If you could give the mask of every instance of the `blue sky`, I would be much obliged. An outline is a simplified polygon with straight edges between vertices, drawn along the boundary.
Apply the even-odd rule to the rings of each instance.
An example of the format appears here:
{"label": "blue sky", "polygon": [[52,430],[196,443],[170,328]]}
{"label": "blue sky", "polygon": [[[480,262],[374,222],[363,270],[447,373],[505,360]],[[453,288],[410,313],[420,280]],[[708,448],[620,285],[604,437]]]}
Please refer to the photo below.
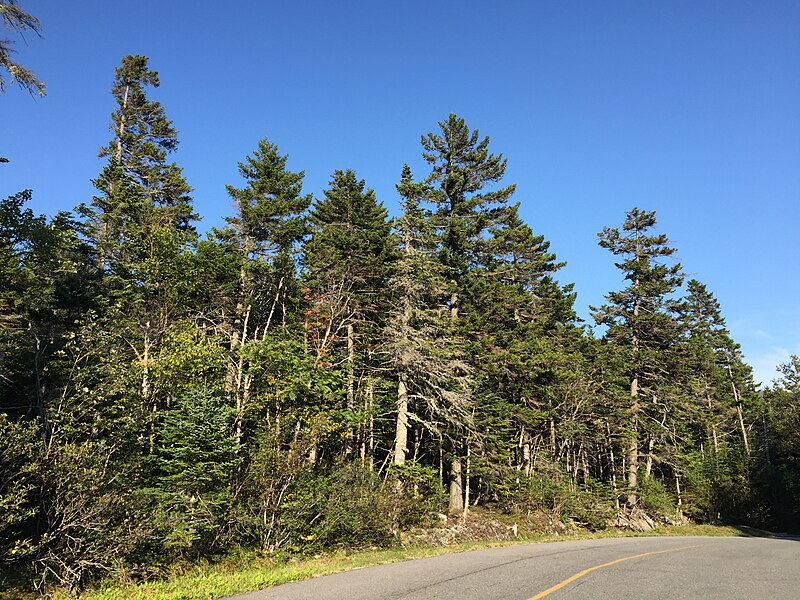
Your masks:
{"label": "blue sky", "polygon": [[731,330],[762,382],[774,378],[774,366],[800,350],[800,60],[800,2],[720,2],[421,1],[405,0],[254,2],[87,0],[75,2],[21,0],[21,6],[42,20],[44,38],[29,36],[17,43],[17,60],[37,73],[48,85],[48,97],[39,100],[14,87],[0,97],[0,151],[13,162],[0,166],[0,197],[32,187],[34,210],[50,214],[88,199],[101,164],[96,151],[107,142],[113,72],[123,54],[146,54],[162,81],[155,94],[180,132],[181,147],[174,156],[190,182],[203,229],[216,225],[232,210],[223,185],[239,183],[236,166],[266,136],[289,155],[289,168],[306,172],[306,191],[320,196],[335,168],[353,168],[394,213],[398,206],[394,185],[406,161],[418,177],[426,174],[418,139],[453,111],[492,139],[491,148],[509,158],[506,182],[515,182],[523,216],[567,264],[559,279],[576,283],[578,312],[588,318],[588,305],[601,304],[604,294],[623,285],[609,253],[597,246],[596,235],[605,225],[618,226],[631,206],[657,211],[660,230],[668,234],[688,275],[706,283],[719,299]]}

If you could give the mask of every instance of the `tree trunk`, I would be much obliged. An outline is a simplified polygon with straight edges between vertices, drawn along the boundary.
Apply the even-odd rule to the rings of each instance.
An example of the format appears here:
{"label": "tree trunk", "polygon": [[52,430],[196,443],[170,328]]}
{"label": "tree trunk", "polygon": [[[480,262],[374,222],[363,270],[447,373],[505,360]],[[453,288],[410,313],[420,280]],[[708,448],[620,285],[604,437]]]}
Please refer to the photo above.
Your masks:
{"label": "tree trunk", "polygon": [[740,426],[743,442],[747,457],[749,458],[751,453],[749,441],[747,432],[743,417],[743,413],[741,399],[733,377],[730,361],[728,362],[727,367],[730,382],[736,403],[737,410],[737,414]]}
{"label": "tree trunk", "polygon": [[247,335],[251,310],[251,306],[249,304],[245,310],[241,336],[237,347],[239,356],[236,365],[236,370],[234,380],[235,387],[234,391],[236,406],[236,412],[234,418],[234,437],[236,442],[237,452],[241,441],[242,433],[242,426],[249,398],[249,379],[245,374],[245,365],[244,354],[240,349],[247,341]]}
{"label": "tree trunk", "polygon": [[[639,388],[638,370],[639,350],[639,338],[637,332],[638,318],[640,310],[639,279],[638,273],[634,279],[633,288],[634,295],[632,335],[633,370],[630,385],[631,407],[631,425],[630,438],[627,451],[628,485],[628,493],[627,504],[629,508],[633,508],[637,503],[638,471],[638,448],[639,438],[638,434]],[[639,232],[637,228],[635,254],[637,262],[640,260]]]}
{"label": "tree trunk", "polygon": [[636,504],[638,500],[636,492],[638,485],[638,419],[637,415],[638,409],[638,378],[634,377],[631,381],[632,413],[630,437],[627,452],[628,486],[629,491],[627,501],[628,507],[633,508]]}
{"label": "tree trunk", "polygon": [[[460,458],[453,458],[451,462],[449,488],[450,495],[449,500],[449,514],[453,515],[457,515],[462,513],[464,509],[462,471],[462,466]],[[458,293],[454,290],[451,294],[450,305],[450,318],[453,323],[458,320]]]}
{"label": "tree trunk", "polygon": [[408,391],[404,376],[401,376],[398,381],[397,402],[396,430],[393,463],[396,465],[404,465],[408,449],[407,445],[408,437]]}
{"label": "tree trunk", "polygon": [[459,515],[463,513],[464,507],[463,487],[462,476],[462,464],[460,458],[453,458],[451,461],[450,471],[449,492],[449,505],[448,512],[452,515]]}
{"label": "tree trunk", "polygon": [[368,433],[368,443],[367,447],[369,460],[369,467],[371,471],[374,467],[375,434],[374,421],[374,383],[371,376],[368,381],[367,400],[367,407],[369,416]]}
{"label": "tree trunk", "polygon": [[612,488],[614,495],[616,509],[619,510],[620,506],[617,482],[615,458],[613,447],[613,443],[611,437],[610,424],[606,421],[607,441],[611,471],[611,476]]}
{"label": "tree trunk", "polygon": [[[347,334],[347,392],[346,407],[348,411],[352,411],[354,407],[355,395],[355,378],[354,355],[354,332],[353,325],[348,323],[346,330]],[[353,429],[349,427],[346,434],[345,451],[345,457],[348,459],[352,457],[354,440],[353,439]]]}
{"label": "tree trunk", "polygon": [[713,444],[715,463],[718,458],[719,454],[719,445],[716,424],[714,419],[713,410],[712,400],[707,388],[705,392],[709,411],[709,417],[711,420],[710,426]]}
{"label": "tree trunk", "polygon": [[120,112],[120,122],[117,139],[117,161],[120,167],[122,166],[122,151],[123,153],[122,137],[125,132],[125,111],[127,107],[130,88],[130,86],[126,86],[124,94],[123,103]]}
{"label": "tree trunk", "polygon": [[519,468],[524,472],[526,476],[530,476],[531,472],[531,450],[530,435],[524,427],[520,430],[520,463]]}
{"label": "tree trunk", "polygon": [[467,517],[469,505],[470,497],[470,448],[469,443],[467,443],[466,452],[466,471],[465,475],[464,496],[463,519],[465,522]]}

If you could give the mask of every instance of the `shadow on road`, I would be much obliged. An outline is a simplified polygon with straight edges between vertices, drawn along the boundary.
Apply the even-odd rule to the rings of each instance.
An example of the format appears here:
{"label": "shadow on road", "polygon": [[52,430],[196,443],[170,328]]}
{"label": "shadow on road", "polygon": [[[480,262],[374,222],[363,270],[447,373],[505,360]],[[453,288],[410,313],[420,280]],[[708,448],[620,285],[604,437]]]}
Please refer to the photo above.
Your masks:
{"label": "shadow on road", "polygon": [[732,526],[739,531],[741,537],[753,537],[775,539],[780,539],[796,541],[800,541],[800,534],[781,532],[773,532],[756,528],[743,525]]}

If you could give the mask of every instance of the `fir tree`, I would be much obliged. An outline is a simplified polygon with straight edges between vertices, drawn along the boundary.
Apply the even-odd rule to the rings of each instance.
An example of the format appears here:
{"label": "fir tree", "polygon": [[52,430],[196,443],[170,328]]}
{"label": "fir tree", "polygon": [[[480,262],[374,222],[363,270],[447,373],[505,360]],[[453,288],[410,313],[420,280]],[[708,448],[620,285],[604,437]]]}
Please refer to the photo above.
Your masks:
{"label": "fir tree", "polygon": [[667,265],[662,261],[675,253],[675,249],[669,246],[667,236],[663,234],[652,235],[648,232],[656,225],[655,213],[634,208],[627,213],[622,229],[606,227],[598,236],[600,246],[609,250],[613,255],[622,257],[621,262],[615,264],[622,272],[629,285],[619,292],[611,292],[606,296],[607,304],[593,310],[594,321],[607,327],[605,340],[620,349],[623,368],[629,382],[630,404],[626,429],[627,443],[626,456],[628,472],[628,506],[635,506],[637,497],[640,446],[643,428],[642,410],[651,409],[670,373],[671,355],[676,345],[679,329],[674,313],[676,304],[672,296],[682,280],[680,264]]}
{"label": "fir tree", "polygon": [[230,312],[233,321],[223,324],[229,338],[228,344],[231,354],[226,375],[226,390],[235,402],[234,430],[237,441],[241,439],[243,422],[251,404],[251,398],[258,390],[253,389],[253,369],[247,358],[258,344],[264,345],[275,325],[280,323],[282,335],[286,336],[288,321],[294,318],[300,300],[297,282],[297,247],[307,233],[306,211],[312,200],[311,195],[302,195],[303,173],[286,170],[287,156],[280,154],[277,146],[263,138],[253,154],[239,164],[239,172],[246,182],[241,189],[228,184],[227,189],[237,208],[236,215],[226,219],[228,226],[215,232],[217,239],[235,248],[239,270],[235,304]]}
{"label": "fir tree", "polygon": [[[501,184],[506,168],[506,158],[489,152],[489,140],[467,126],[464,119],[452,114],[439,124],[440,133],[430,133],[422,137],[423,155],[432,168],[426,182],[430,189],[426,199],[435,206],[434,221],[437,227],[438,256],[448,286],[439,303],[448,309],[453,330],[463,339],[474,365],[485,365],[486,358],[496,356],[500,338],[523,321],[528,321],[534,312],[548,312],[535,299],[536,292],[559,266],[541,235],[536,235],[518,216],[519,204],[508,204],[516,186]],[[458,443],[453,447],[450,474],[450,512],[461,512],[468,491],[462,480],[462,455],[470,449]],[[461,426],[483,432],[482,436],[465,433],[464,438],[473,438],[481,447],[481,455],[491,454],[490,446],[504,454],[505,444],[499,437],[488,434],[510,429],[509,423],[487,422],[479,426],[465,422]],[[486,414],[508,415],[507,404],[511,399],[486,388],[482,393],[476,388],[475,401],[480,403],[469,412],[477,415]]]}
{"label": "fir tree", "polygon": [[[324,198],[316,203],[311,212],[312,235],[305,247],[305,264],[307,280],[310,290],[307,332],[318,365],[340,363],[344,368],[344,419],[356,425],[357,433],[351,427],[346,435],[345,456],[352,456],[357,440],[360,445],[362,458],[366,460],[365,426],[374,410],[374,349],[372,340],[386,318],[386,309],[382,293],[391,272],[394,254],[387,211],[377,199],[372,189],[365,189],[365,182],[358,179],[352,170],[333,172],[330,186],[324,193]],[[362,380],[365,386],[357,388],[357,380]]]}
{"label": "fir tree", "polygon": [[112,91],[117,107],[111,116],[112,140],[100,151],[100,157],[108,157],[108,162],[94,183],[101,195],[95,196],[89,206],[81,205],[78,210],[86,219],[87,236],[95,243],[99,268],[128,279],[137,264],[154,258],[167,236],[173,244],[185,244],[193,238],[191,221],[195,219],[189,195],[190,189],[177,165],[166,161],[167,155],[176,150],[178,143],[176,131],[160,103],[147,98],[148,89],[160,86],[159,73],[149,70],[147,57],[128,55],[116,70]]}
{"label": "fir tree", "polygon": [[[394,465],[404,465],[407,456],[417,456],[423,428],[439,439],[465,418],[469,365],[453,350],[454,344],[447,322],[438,307],[439,298],[447,287],[444,270],[437,258],[437,243],[434,216],[420,204],[429,192],[428,185],[414,182],[409,165],[404,165],[400,182],[396,187],[401,196],[401,215],[394,223],[399,246],[399,254],[394,276],[387,282],[391,306],[385,330],[386,349],[397,378],[396,416],[393,461]],[[412,422],[417,434],[413,448],[409,448],[408,435]]]}

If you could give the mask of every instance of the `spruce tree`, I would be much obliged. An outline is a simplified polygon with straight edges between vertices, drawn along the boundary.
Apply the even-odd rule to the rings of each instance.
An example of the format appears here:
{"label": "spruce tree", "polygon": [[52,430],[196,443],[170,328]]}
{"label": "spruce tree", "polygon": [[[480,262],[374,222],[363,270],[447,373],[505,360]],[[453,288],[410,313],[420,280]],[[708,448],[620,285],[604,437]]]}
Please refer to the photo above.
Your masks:
{"label": "spruce tree", "polygon": [[377,199],[373,190],[365,188],[365,182],[358,179],[352,170],[333,172],[329,188],[324,191],[324,198],[315,203],[310,215],[312,234],[305,246],[305,264],[310,303],[307,314],[307,336],[318,367],[342,365],[344,382],[344,405],[343,420],[351,425],[345,435],[344,456],[353,457],[356,443],[360,444],[362,460],[366,461],[367,427],[375,408],[375,367],[374,344],[375,334],[386,320],[386,308],[383,296],[384,285],[391,274],[395,251],[392,242],[387,210]]}
{"label": "spruce tree", "polygon": [[[508,204],[516,186],[501,184],[506,168],[506,158],[489,152],[489,140],[467,126],[464,119],[452,114],[439,124],[440,131],[422,136],[423,156],[432,168],[425,182],[430,189],[426,198],[434,207],[433,219],[437,228],[438,257],[447,286],[438,303],[449,312],[453,334],[470,355],[469,361],[479,370],[498,350],[492,339],[529,316],[532,310],[541,312],[542,306],[533,307],[534,289],[541,285],[559,267],[542,236],[536,234],[518,218],[518,204]],[[470,418],[461,423],[461,440],[454,443],[450,450],[450,513],[461,512],[469,490],[463,479],[462,457],[470,451],[470,443],[478,444],[482,456],[505,451],[505,441],[490,433],[508,430],[509,424],[504,417],[499,420],[476,425]],[[507,404],[510,398],[487,388],[481,391],[473,385],[473,407],[468,411],[480,420],[483,414],[508,415]],[[496,458],[501,464],[504,460],[499,454]]]}
{"label": "spruce tree", "polygon": [[622,229],[606,227],[599,235],[599,245],[622,259],[616,266],[621,270],[628,285],[621,291],[611,292],[606,296],[607,304],[598,308],[592,307],[594,319],[598,324],[606,327],[605,340],[618,348],[623,371],[628,378],[630,401],[625,428],[628,489],[628,507],[634,507],[637,502],[638,476],[640,464],[640,449],[647,412],[652,410],[663,386],[668,380],[680,329],[674,313],[677,306],[673,295],[682,281],[681,266],[677,264],[668,265],[663,261],[675,254],[675,249],[668,245],[667,235],[650,233],[656,222],[655,212],[634,208],[627,212]]}
{"label": "spruce tree", "polygon": [[[417,456],[420,450],[420,439],[425,431],[439,439],[451,428],[455,427],[465,419],[470,367],[454,349],[455,345],[447,320],[439,309],[439,298],[447,288],[444,269],[437,256],[437,242],[434,216],[420,204],[430,191],[426,184],[414,182],[409,165],[404,165],[397,189],[401,197],[401,215],[394,223],[399,252],[396,269],[388,284],[390,310],[384,333],[387,353],[397,379],[395,437],[393,449],[393,465],[404,465],[407,456]],[[413,424],[416,433],[413,448],[409,447],[408,436]]]}
{"label": "spruce tree", "polygon": [[761,423],[764,447],[757,473],[758,477],[758,491],[764,504],[768,505],[770,512],[770,520],[773,526],[796,530],[800,527],[800,356],[792,354],[786,362],[778,366],[779,377],[766,392],[767,412]]}
{"label": "spruce tree", "polygon": [[[241,440],[243,421],[251,403],[251,399],[259,390],[253,389],[254,375],[261,368],[267,368],[267,353],[286,350],[272,332],[280,324],[280,338],[287,338],[287,323],[295,317],[299,302],[297,263],[297,247],[307,233],[306,211],[313,197],[302,194],[303,172],[293,172],[286,169],[287,156],[279,154],[278,146],[262,138],[253,154],[239,164],[239,172],[246,182],[241,189],[228,184],[227,190],[237,209],[236,215],[226,219],[228,226],[215,232],[216,239],[233,247],[238,255],[238,283],[234,303],[223,325],[229,339],[227,343],[231,353],[225,384],[228,395],[233,398],[235,406],[234,430],[236,439]],[[254,350],[259,350],[264,366],[251,364],[248,358]],[[265,345],[272,344],[268,352]]]}
{"label": "spruce tree", "polygon": [[78,211],[85,216],[87,235],[96,245],[98,267],[122,278],[129,278],[138,263],[153,259],[165,241],[178,245],[185,244],[194,237],[191,222],[195,219],[189,194],[191,190],[177,164],[167,162],[167,155],[178,148],[177,132],[167,117],[161,104],[148,98],[148,88],[157,88],[160,84],[158,73],[148,69],[148,57],[130,55],[123,58],[121,66],[116,69],[112,92],[117,106],[111,117],[112,138],[99,154],[109,160],[93,184],[102,194],[93,198],[89,206],[81,205]]}
{"label": "spruce tree", "polygon": [[744,364],[739,347],[732,339],[722,315],[719,302],[704,284],[692,278],[687,285],[687,294],[680,307],[680,317],[685,337],[681,355],[681,374],[690,399],[689,408],[681,416],[684,422],[677,425],[694,438],[682,441],[686,457],[699,457],[698,461],[684,459],[707,480],[710,491],[706,508],[710,514],[722,514],[734,518],[743,518],[737,507],[750,502],[748,486],[741,483],[749,481],[750,421],[758,417],[756,396],[750,368]]}
{"label": "spruce tree", "polygon": [[[112,139],[100,154],[108,159],[95,183],[100,194],[78,209],[83,218],[82,231],[91,247],[104,298],[80,320],[80,326],[65,346],[61,359],[67,377],[49,407],[52,455],[48,455],[46,492],[43,497],[43,539],[49,540],[42,548],[41,568],[60,577],[81,579],[132,551],[144,536],[153,536],[160,526],[152,516],[163,481],[159,450],[163,442],[159,422],[178,406],[177,398],[186,392],[185,378],[194,376],[202,385],[201,361],[174,354],[175,339],[190,340],[202,355],[207,347],[191,321],[188,302],[193,296],[191,243],[195,240],[190,190],[178,167],[166,158],[177,146],[177,133],[158,102],[148,99],[148,89],[159,85],[157,72],[149,70],[145,56],[126,56],[116,71],[112,92],[117,106],[111,121]],[[91,474],[85,486],[72,484],[80,469]],[[75,517],[73,507],[80,507],[85,516]],[[119,535],[119,530],[128,528],[130,535]]]}

